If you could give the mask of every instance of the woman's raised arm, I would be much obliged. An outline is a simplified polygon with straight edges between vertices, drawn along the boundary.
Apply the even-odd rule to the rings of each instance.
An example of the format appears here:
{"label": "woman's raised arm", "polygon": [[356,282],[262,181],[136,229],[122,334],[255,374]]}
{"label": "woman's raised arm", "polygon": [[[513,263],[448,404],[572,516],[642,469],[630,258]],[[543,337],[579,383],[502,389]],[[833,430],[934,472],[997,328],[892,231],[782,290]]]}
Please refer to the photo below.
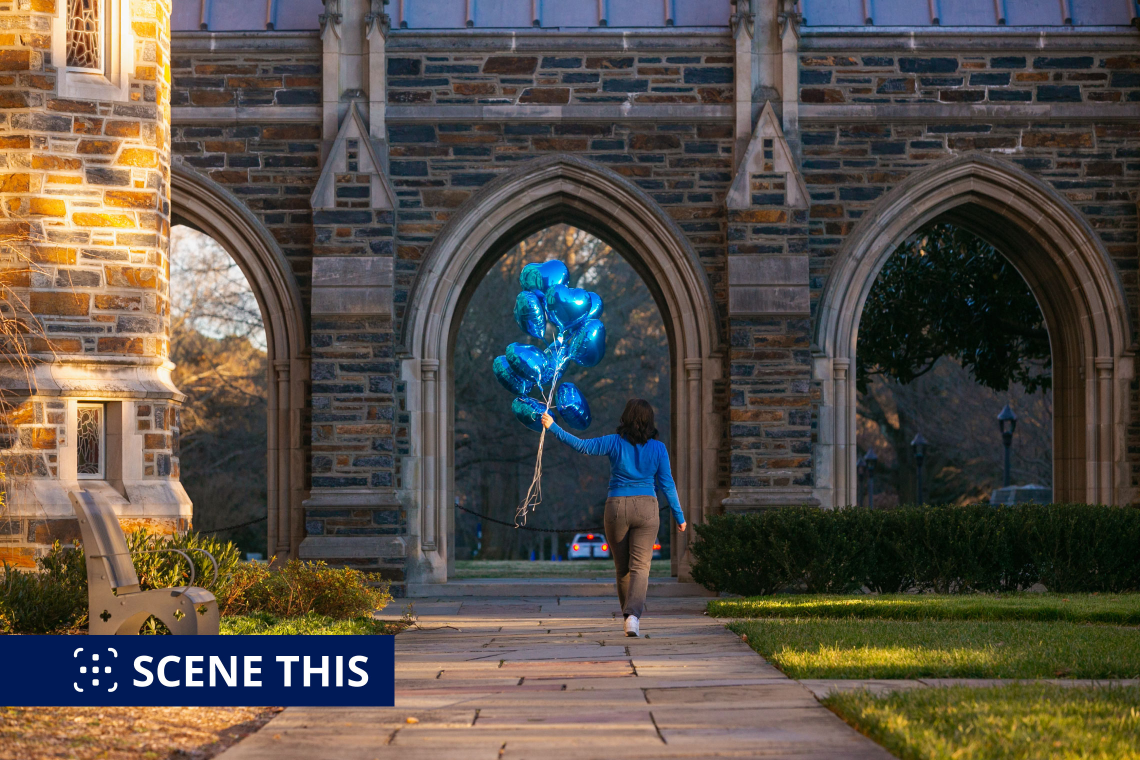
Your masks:
{"label": "woman's raised arm", "polygon": [[591,439],[580,439],[560,428],[554,421],[552,416],[547,413],[542,416],[542,424],[561,441],[580,453],[591,455],[604,456],[609,454],[610,446],[610,440],[613,436],[609,435]]}

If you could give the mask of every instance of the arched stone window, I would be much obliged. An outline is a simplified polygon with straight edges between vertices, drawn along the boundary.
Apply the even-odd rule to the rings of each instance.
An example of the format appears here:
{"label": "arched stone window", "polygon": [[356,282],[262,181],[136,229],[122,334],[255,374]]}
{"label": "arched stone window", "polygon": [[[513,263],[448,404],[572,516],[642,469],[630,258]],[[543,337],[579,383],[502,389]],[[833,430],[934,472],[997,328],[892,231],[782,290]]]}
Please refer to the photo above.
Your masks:
{"label": "arched stone window", "polygon": [[134,66],[129,0],[60,0],[56,4],[56,15],[52,27],[52,59],[57,69],[57,91],[59,96],[68,98],[124,101],[129,99],[129,76]]}
{"label": "arched stone window", "polygon": [[103,73],[103,63],[105,59],[105,45],[104,0],[68,0],[68,11],[66,31],[66,64],[69,69],[91,72]]}

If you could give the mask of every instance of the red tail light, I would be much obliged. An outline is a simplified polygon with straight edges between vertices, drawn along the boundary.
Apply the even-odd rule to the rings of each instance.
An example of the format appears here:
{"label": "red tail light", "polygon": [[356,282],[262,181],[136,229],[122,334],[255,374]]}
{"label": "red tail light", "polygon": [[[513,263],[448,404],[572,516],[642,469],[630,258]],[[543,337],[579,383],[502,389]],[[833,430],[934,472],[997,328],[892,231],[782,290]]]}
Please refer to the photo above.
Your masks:
{"label": "red tail light", "polygon": [[608,551],[608,544],[603,543],[601,547],[601,550],[604,551]]}
{"label": "red tail light", "polygon": [[592,534],[587,534],[587,540],[594,540],[594,535]]}
{"label": "red tail light", "polygon": [[661,549],[661,544],[654,544],[653,549],[653,550],[657,551]]}
{"label": "red tail light", "polygon": [[573,550],[576,551],[580,550],[580,545],[578,544],[573,544],[572,547]]}

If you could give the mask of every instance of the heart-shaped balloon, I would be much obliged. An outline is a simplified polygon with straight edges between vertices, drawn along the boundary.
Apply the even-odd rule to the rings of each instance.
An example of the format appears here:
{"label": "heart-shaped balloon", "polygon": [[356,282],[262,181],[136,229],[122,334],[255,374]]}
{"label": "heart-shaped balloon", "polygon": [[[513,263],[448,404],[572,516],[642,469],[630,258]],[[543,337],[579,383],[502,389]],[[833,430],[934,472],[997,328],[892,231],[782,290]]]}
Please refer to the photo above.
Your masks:
{"label": "heart-shaped balloon", "polygon": [[560,330],[565,330],[587,318],[592,306],[589,292],[579,288],[570,288],[562,284],[552,287],[546,294],[546,307],[549,318],[557,325]]}
{"label": "heart-shaped balloon", "polygon": [[546,323],[546,312],[542,296],[532,291],[523,291],[517,296],[514,308],[514,317],[516,322],[523,331],[534,337],[541,339],[545,339]]}
{"label": "heart-shaped balloon", "polygon": [[515,395],[525,395],[533,385],[532,382],[516,374],[511,368],[505,356],[497,356],[493,362],[493,373],[501,384]]}
{"label": "heart-shaped balloon", "polygon": [[531,397],[519,396],[514,399],[511,406],[512,410],[516,417],[522,424],[531,429],[537,431],[542,431],[541,417],[545,409],[545,405]]}
{"label": "heart-shaped balloon", "polygon": [[582,366],[591,367],[599,363],[605,354],[605,330],[604,325],[600,320],[590,319],[576,330],[571,340],[569,354],[571,358]]}
{"label": "heart-shaped balloon", "polygon": [[591,302],[591,307],[586,318],[591,319],[597,319],[601,314],[603,310],[603,302],[600,296],[596,293],[590,291],[589,295]]}
{"label": "heart-shaped balloon", "polygon": [[533,383],[540,383],[546,368],[546,361],[542,352],[533,346],[520,343],[511,343],[507,348],[505,356],[510,369],[517,375]]}
{"label": "heart-shaped balloon", "polygon": [[549,260],[540,264],[536,263],[527,264],[523,269],[520,275],[520,285],[527,290],[538,291],[544,295],[555,285],[564,284],[569,281],[569,273],[565,264],[558,260]]}
{"label": "heart-shaped balloon", "polygon": [[588,428],[591,423],[591,416],[588,404],[578,388],[573,383],[563,382],[558,386],[555,396],[558,413],[570,427],[580,430]]}

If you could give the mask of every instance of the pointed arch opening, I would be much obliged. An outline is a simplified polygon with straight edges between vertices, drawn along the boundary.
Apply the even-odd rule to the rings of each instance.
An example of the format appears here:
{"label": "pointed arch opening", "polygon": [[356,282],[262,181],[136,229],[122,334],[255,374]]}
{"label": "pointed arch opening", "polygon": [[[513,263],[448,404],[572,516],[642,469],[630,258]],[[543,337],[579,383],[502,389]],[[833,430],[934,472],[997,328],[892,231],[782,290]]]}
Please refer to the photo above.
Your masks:
{"label": "pointed arch opening", "polygon": [[1128,475],[1126,437],[1129,414],[1128,389],[1133,373],[1133,343],[1125,294],[1116,270],[1098,237],[1076,209],[1054,190],[1007,161],[980,154],[956,158],[919,173],[890,192],[860,222],[837,257],[819,303],[816,320],[816,373],[824,389],[819,414],[819,443],[816,449],[817,495],[826,507],[856,504],[856,424],[855,353],[861,313],[869,291],[884,263],[907,236],[932,222],[945,221],[969,231],[1001,251],[1023,277],[1040,304],[1049,334],[1053,359],[1054,407],[1054,499],[1059,502],[1128,503],[1133,492]]}
{"label": "pointed arch opening", "polygon": [[[717,503],[717,459],[721,430],[713,405],[713,384],[721,375],[716,305],[705,273],[682,231],[646,194],[612,171],[577,157],[555,156],[534,161],[484,187],[463,205],[440,233],[426,255],[411,288],[399,330],[403,378],[407,383],[411,451],[401,467],[403,501],[408,507],[409,546],[407,576],[409,584],[447,581],[454,500],[454,389],[452,356],[459,323],[480,280],[505,252],[539,230],[557,224],[567,224],[595,235],[616,249],[637,271],[657,302],[670,342],[672,444],[674,475],[689,519],[700,523],[710,504]],[[675,541],[675,573],[683,579],[688,577],[687,533]]]}
{"label": "pointed arch opening", "polygon": [[280,248],[258,219],[233,195],[213,181],[181,164],[171,166],[171,212],[173,221],[204,233],[223,246],[240,268],[255,295],[264,321],[268,374],[267,467],[268,553],[280,560],[295,557],[304,533],[303,499],[308,495],[305,477],[306,446],[301,434],[309,367],[307,322],[297,282]]}

